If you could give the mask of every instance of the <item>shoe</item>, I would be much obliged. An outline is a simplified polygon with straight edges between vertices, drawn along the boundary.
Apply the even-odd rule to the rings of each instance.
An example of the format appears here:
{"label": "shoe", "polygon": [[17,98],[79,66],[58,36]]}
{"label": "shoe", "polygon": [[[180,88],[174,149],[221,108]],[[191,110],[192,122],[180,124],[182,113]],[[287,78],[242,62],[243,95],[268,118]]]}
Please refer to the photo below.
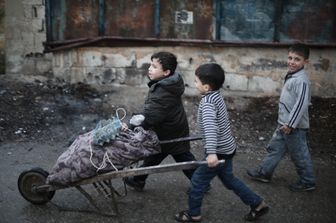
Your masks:
{"label": "shoe", "polygon": [[259,210],[253,209],[249,210],[251,211],[246,215],[244,216],[244,220],[247,221],[254,221],[261,217],[262,216],[268,213],[269,209],[269,208],[270,207],[266,206]]}
{"label": "shoe", "polygon": [[145,181],[137,180],[136,181],[134,177],[128,177],[124,178],[124,180],[125,184],[133,188],[137,191],[141,191],[143,190],[145,185]]}
{"label": "shoe", "polygon": [[202,217],[196,219],[191,216],[188,212],[189,211],[183,211],[179,212],[179,213],[175,215],[175,220],[179,222],[200,222],[202,221]]}
{"label": "shoe", "polygon": [[290,185],[289,184],[289,189],[294,192],[312,191],[314,191],[316,188],[314,184],[305,184],[299,181],[299,182],[294,183]]}
{"label": "shoe", "polygon": [[269,183],[271,179],[271,177],[269,176],[265,176],[267,175],[262,174],[260,170],[247,170],[247,174],[254,180],[259,181],[265,183]]}

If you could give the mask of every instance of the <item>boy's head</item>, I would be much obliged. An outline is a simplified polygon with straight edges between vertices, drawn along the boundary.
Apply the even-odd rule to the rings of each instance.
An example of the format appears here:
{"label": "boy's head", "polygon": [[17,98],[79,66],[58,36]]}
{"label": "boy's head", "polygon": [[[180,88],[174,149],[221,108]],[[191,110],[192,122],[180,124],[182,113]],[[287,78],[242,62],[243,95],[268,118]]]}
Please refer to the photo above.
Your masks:
{"label": "boy's head", "polygon": [[288,59],[287,63],[288,67],[288,71],[292,73],[297,71],[303,68],[305,64],[309,62],[309,48],[307,45],[300,43],[299,43],[291,46],[288,51]]}
{"label": "boy's head", "polygon": [[291,52],[293,52],[301,56],[306,60],[310,59],[309,58],[310,51],[308,46],[302,43],[299,43],[295,44],[291,46],[290,47],[288,51]]}
{"label": "boy's head", "polygon": [[222,67],[219,65],[215,63],[207,63],[209,64],[204,64],[199,66],[196,70],[195,73],[196,77],[195,82],[196,87],[200,92],[202,94],[206,93],[210,91],[214,91],[219,90],[222,86],[225,80],[225,73]]}
{"label": "boy's head", "polygon": [[151,81],[152,80],[159,80],[171,75],[174,73],[177,66],[177,59],[175,55],[169,52],[160,52],[153,54],[151,57],[151,64],[148,70],[148,75]]}

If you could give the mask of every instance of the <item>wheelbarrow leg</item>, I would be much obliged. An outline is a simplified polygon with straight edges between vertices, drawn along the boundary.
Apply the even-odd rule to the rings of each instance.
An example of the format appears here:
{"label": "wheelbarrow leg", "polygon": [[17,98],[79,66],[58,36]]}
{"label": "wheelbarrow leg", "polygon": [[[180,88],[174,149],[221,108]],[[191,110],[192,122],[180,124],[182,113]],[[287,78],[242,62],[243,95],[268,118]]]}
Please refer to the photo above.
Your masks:
{"label": "wheelbarrow leg", "polygon": [[102,211],[101,210],[96,203],[88,193],[80,186],[76,186],[76,189],[85,196],[92,206],[96,209],[99,214],[109,216],[117,216],[118,213],[117,212],[115,213],[106,213]]}
{"label": "wheelbarrow leg", "polygon": [[119,216],[119,211],[117,201],[115,196],[116,194],[120,196],[120,194],[116,191],[112,185],[112,181],[111,180],[105,181],[106,185],[107,183],[110,189],[110,193],[112,201],[112,204],[114,208],[114,210],[117,216],[118,214]]}

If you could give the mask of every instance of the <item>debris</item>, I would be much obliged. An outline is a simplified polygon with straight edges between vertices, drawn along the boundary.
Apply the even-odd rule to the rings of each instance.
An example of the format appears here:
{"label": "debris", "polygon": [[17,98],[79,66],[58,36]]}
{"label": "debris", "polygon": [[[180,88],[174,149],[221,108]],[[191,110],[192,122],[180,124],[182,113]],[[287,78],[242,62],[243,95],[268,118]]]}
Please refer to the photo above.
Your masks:
{"label": "debris", "polygon": [[[135,108],[137,105],[117,104],[112,99],[116,91],[99,92],[88,85],[82,84],[71,84],[47,82],[41,82],[31,83],[0,78],[0,141],[30,140],[47,142],[52,140],[68,142],[71,136],[94,128],[98,120],[108,118],[120,107]],[[257,98],[247,97],[242,99],[246,104],[240,109],[227,105],[233,108],[229,112],[232,133],[238,145],[238,151],[244,152],[251,148],[251,153],[255,153],[260,148],[265,148],[267,137],[271,137],[277,122],[277,111],[278,97],[269,97]],[[319,154],[335,157],[336,131],[336,98],[321,98],[313,97],[310,112],[311,117],[308,138],[312,154]],[[199,97],[186,96],[183,101],[188,118],[191,136],[198,134],[197,112]],[[141,111],[141,106],[137,109],[127,109],[128,114]],[[199,142],[192,142],[192,148],[197,147]],[[227,102],[233,101],[228,95]],[[319,152],[323,150],[323,154]]]}

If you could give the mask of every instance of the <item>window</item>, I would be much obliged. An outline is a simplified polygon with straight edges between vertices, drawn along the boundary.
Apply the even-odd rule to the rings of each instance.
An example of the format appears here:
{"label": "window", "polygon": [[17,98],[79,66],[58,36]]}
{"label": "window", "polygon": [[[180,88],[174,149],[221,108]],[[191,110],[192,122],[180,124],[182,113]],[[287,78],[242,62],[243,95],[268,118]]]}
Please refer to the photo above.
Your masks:
{"label": "window", "polygon": [[286,1],[278,0],[221,0],[216,3],[217,11],[217,18],[216,37],[218,40],[243,42],[248,41],[286,42],[296,40],[300,40],[309,43],[336,43],[336,20],[334,14],[336,10],[336,4],[334,0],[290,0]]}
{"label": "window", "polygon": [[217,24],[216,37],[218,40],[235,41],[273,41],[274,30],[274,26],[273,21],[275,17],[275,9],[273,0],[261,0],[257,1],[251,0],[224,0],[218,1],[217,8]]}

